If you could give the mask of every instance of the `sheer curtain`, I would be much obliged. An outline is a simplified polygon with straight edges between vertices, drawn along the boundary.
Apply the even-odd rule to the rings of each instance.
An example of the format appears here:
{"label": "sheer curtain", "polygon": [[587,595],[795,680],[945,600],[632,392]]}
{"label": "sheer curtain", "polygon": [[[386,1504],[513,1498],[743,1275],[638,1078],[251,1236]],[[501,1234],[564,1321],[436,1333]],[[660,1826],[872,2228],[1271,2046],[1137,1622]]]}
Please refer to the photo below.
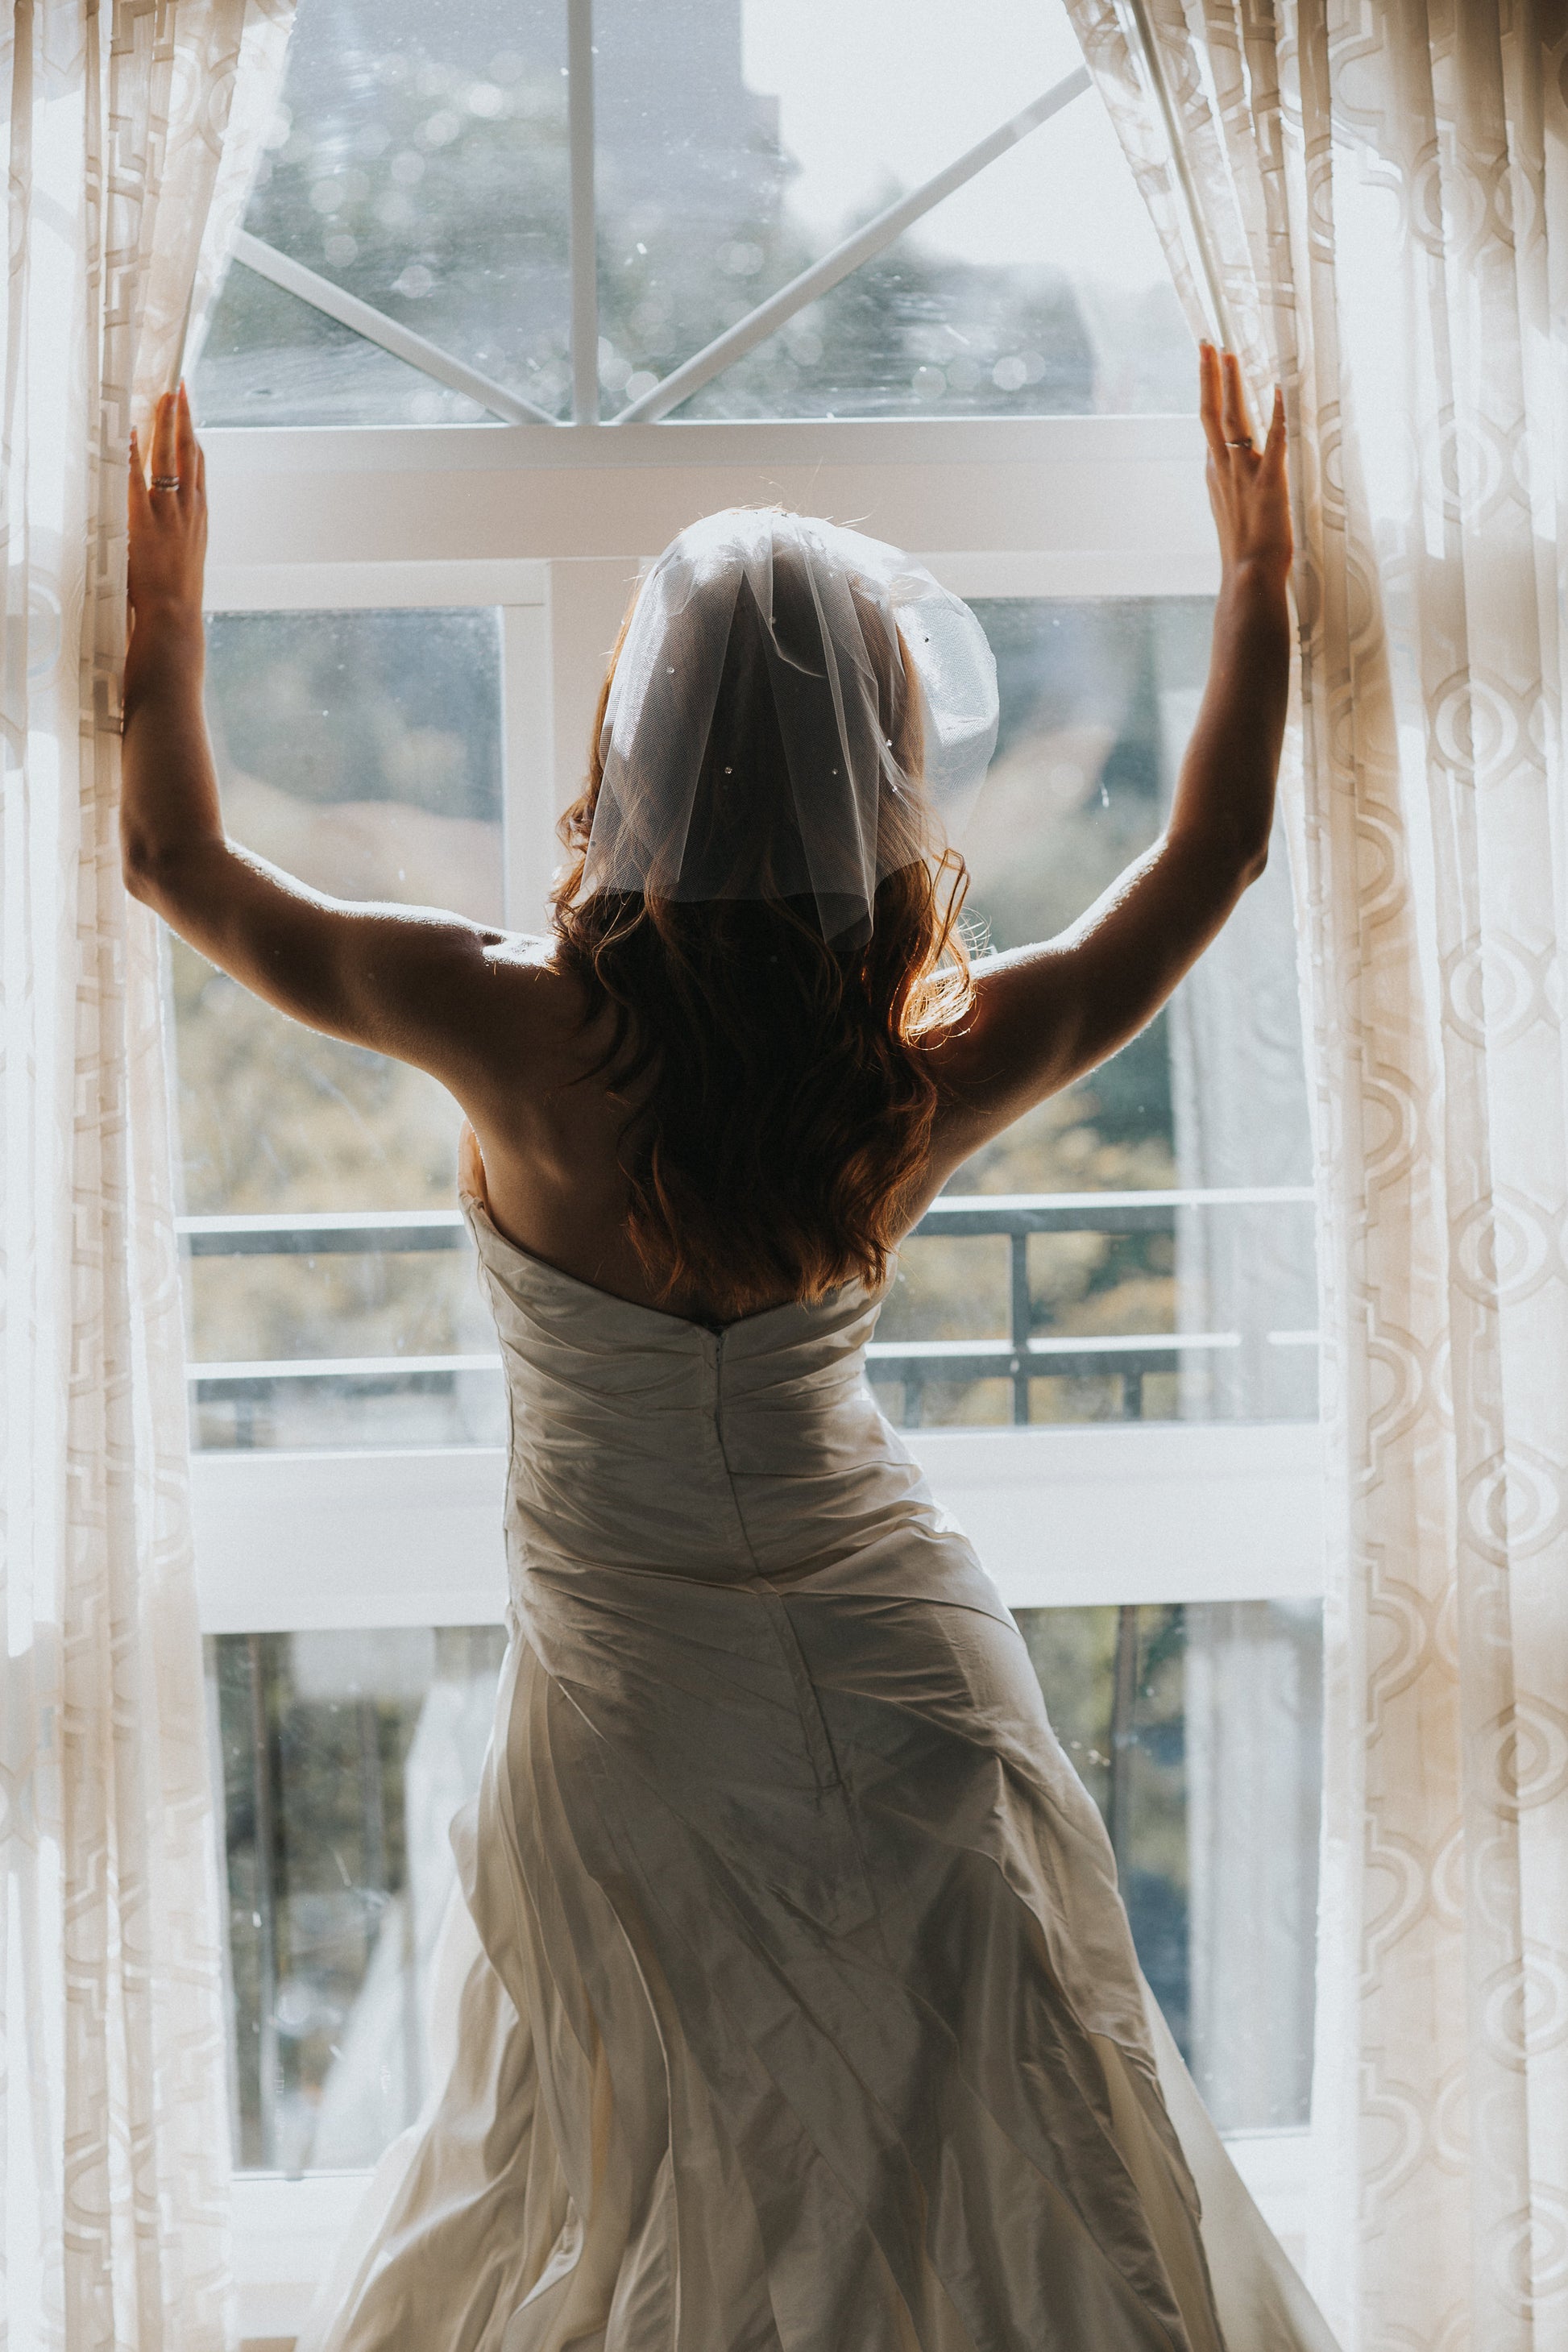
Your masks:
{"label": "sheer curtain", "polygon": [[1259,393],[1279,370],[1295,437],[1304,778],[1289,806],[1315,1101],[1330,1496],[1327,1788],[1314,2109],[1318,2296],[1358,2352],[1560,2352],[1568,2343],[1568,1075],[1563,992],[1568,882],[1562,691],[1568,555],[1568,8],[1563,0],[1069,0],[1088,56],[1178,268],[1194,320],[1220,324],[1243,347]]}
{"label": "sheer curtain", "polygon": [[168,380],[243,192],[280,71],[290,0],[16,0],[0,35],[10,260],[0,315],[0,422],[5,598],[0,677],[0,1563],[7,1635],[0,1661],[0,2338],[16,2351],[207,2352],[232,2340],[226,2232],[227,2148],[216,1851],[189,1532],[182,1331],[173,1221],[169,1113],[153,920],[121,888],[116,831],[127,427]]}

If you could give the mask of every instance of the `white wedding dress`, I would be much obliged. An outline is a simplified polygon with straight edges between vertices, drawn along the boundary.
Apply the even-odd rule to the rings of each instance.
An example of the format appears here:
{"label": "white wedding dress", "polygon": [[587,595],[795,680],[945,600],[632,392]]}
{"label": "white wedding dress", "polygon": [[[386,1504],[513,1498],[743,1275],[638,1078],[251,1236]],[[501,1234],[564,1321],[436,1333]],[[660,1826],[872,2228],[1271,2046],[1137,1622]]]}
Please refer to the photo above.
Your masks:
{"label": "white wedding dress", "polygon": [[424,2120],[388,2152],[300,2344],[318,2352],[1332,2352],[1331,2338],[1226,2158],[1139,1973],[1100,1818],[1051,1732],[1024,1644],[992,1582],[870,1397],[862,1360],[880,1302],[857,1286],[713,1329],[615,1298],[523,1253],[492,1225],[472,1139],[465,1149],[465,1203],[500,1332],[512,1421],[506,1514],[511,1633],[479,1796],[453,1826],[464,1896],[447,2018],[451,2066]]}

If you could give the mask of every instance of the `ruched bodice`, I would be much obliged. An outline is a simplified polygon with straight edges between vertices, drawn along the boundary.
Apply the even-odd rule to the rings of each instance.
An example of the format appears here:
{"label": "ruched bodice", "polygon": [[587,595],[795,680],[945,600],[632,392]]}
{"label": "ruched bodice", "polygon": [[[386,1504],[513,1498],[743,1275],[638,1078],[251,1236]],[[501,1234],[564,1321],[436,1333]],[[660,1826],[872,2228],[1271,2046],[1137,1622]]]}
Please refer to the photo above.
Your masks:
{"label": "ruched bodice", "polygon": [[954,1581],[991,1614],[1006,1615],[968,1541],[934,1502],[919,1466],[877,1406],[866,1381],[866,1351],[882,1301],[854,1283],[818,1303],[784,1305],[716,1329],[616,1297],[531,1256],[499,1232],[479,1194],[463,1195],[500,1341],[511,1422],[506,1523],[513,1583],[531,1567],[586,1563],[736,1582],[759,1574],[782,1584],[815,1580],[825,1589],[851,1589],[859,1568],[883,1591],[889,1558],[898,1555],[898,1588],[910,1594],[957,1596]]}
{"label": "ruched bodice", "polygon": [[493,1225],[470,1148],[464,1200],[500,1336],[511,1422],[505,1501],[511,1632],[480,1793],[453,1824],[464,1899],[443,1937],[451,2059],[423,2120],[386,2158],[300,2352],[1333,2352],[1331,2339],[1234,2173],[1139,1973],[1101,1821],[1050,1729],[1023,1643],[994,1585],[868,1392],[864,1361],[880,1301],[857,1286],[713,1330],[610,1296],[520,1250]]}

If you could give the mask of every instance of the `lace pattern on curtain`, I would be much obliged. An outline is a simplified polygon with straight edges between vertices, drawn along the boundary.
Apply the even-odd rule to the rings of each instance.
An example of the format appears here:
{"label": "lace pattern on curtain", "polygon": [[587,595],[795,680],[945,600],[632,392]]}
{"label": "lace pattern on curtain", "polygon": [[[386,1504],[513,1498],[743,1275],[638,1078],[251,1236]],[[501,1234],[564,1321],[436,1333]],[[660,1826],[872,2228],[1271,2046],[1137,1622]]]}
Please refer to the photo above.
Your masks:
{"label": "lace pattern on curtain", "polygon": [[0,478],[6,566],[0,730],[4,764],[0,941],[0,1548],[8,1639],[0,1664],[0,2011],[7,2063],[0,2102],[0,2336],[23,2352],[68,2344],[205,2351],[233,2340],[227,2239],[228,2143],[216,1851],[190,1535],[185,1407],[168,1099],[154,924],[120,884],[117,820],[127,429],[177,368],[183,334],[243,192],[280,70],[292,0],[42,0],[9,12],[0,44],[10,259],[0,318]]}

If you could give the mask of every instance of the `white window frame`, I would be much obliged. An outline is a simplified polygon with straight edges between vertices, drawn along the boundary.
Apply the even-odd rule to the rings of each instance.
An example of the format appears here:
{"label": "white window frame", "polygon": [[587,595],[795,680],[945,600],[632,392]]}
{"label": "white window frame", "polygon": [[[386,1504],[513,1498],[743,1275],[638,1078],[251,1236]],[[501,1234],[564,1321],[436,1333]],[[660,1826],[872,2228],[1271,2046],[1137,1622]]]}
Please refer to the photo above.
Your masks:
{"label": "white window frame", "polygon": [[[215,431],[207,440],[214,520],[207,605],[216,611],[487,607],[500,615],[506,920],[518,929],[542,926],[558,814],[579,786],[588,717],[605,654],[640,563],[694,516],[728,503],[808,503],[919,550],[945,584],[965,596],[1114,597],[1213,593],[1218,576],[1195,418],[1052,419],[811,424]],[[1321,1591],[1319,1437],[1312,1424],[1140,1424],[910,1433],[937,1491],[972,1529],[1012,1606],[1302,1597]],[[204,1454],[195,1465],[203,1622],[208,1632],[498,1621],[504,1604],[497,1452],[461,1448],[396,1452]],[[1043,1549],[1032,1496],[1051,1494],[1051,1541]],[[331,1524],[332,1544],[306,1549],[291,1536]],[[1258,1526],[1272,1529],[1267,1559],[1259,1560]],[[1107,1585],[1105,1561],[1133,1562]]]}
{"label": "white window frame", "polygon": [[[827,513],[921,552],[940,579],[963,596],[1118,597],[1212,593],[1218,577],[1195,418],[1070,418],[878,422],[218,430],[206,436],[213,521],[208,607],[226,611],[483,606],[500,614],[506,914],[515,929],[541,926],[558,812],[578,788],[594,691],[639,564],[698,514],[733,503],[779,503]],[[1310,1597],[1321,1591],[1320,1434],[1314,1424],[1139,1424],[910,1432],[935,1493],[970,1531],[1013,1607]],[[205,1632],[496,1622],[505,1608],[500,1451],[459,1448],[409,1451],[204,1453],[194,1463],[198,1587]],[[247,2339],[291,2334],[366,2176],[314,2174],[297,2181],[248,2174],[236,2181],[236,2259]],[[1293,2252],[1302,2240],[1308,2134],[1243,2134],[1231,2149],[1265,2211]]]}

